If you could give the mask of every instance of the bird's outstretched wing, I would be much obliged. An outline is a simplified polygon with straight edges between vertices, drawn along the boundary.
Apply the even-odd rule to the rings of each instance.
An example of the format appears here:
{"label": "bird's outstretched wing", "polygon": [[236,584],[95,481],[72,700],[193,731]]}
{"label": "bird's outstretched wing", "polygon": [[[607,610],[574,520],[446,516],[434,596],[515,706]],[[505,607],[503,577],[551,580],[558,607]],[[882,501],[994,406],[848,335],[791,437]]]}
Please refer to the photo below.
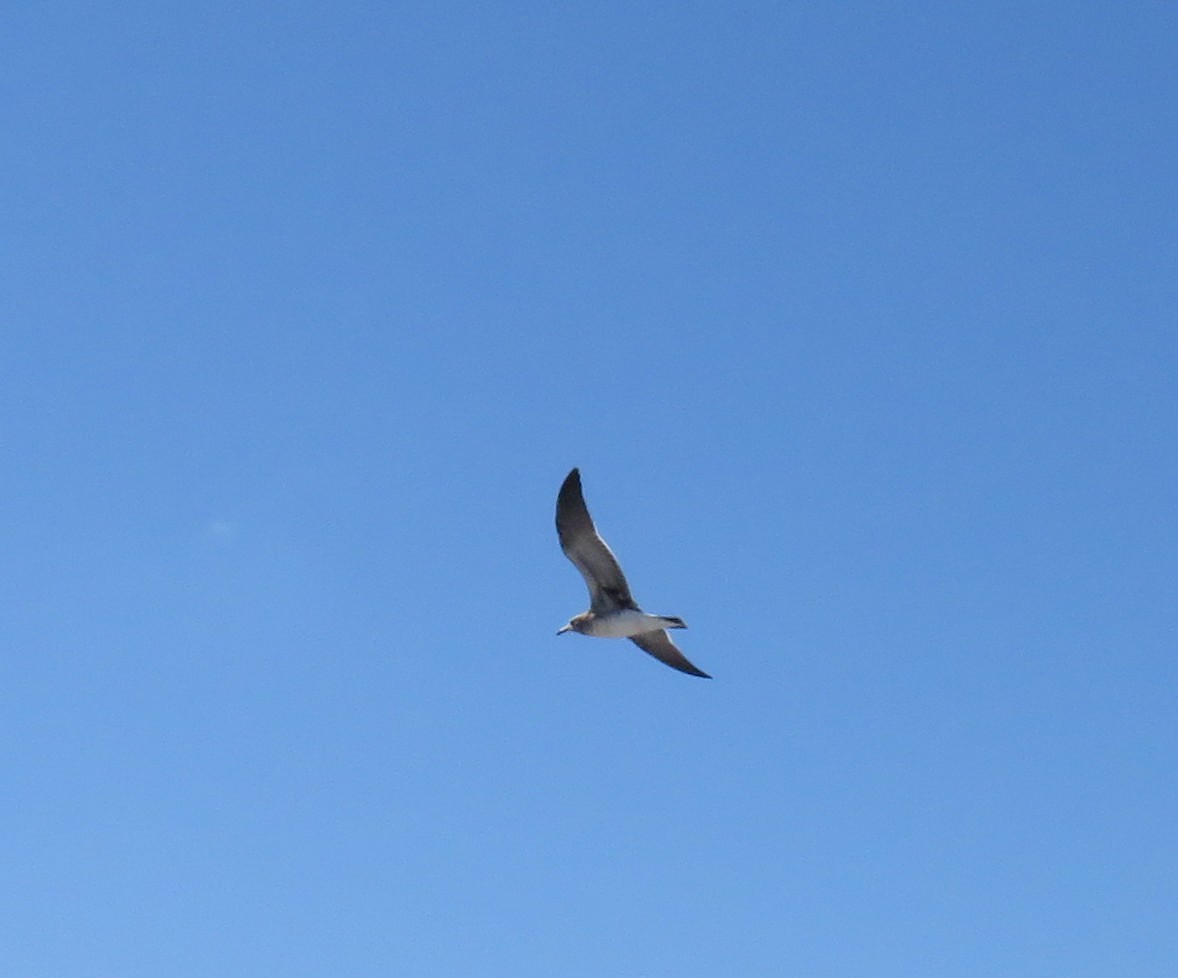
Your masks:
{"label": "bird's outstretched wing", "polygon": [[675,645],[665,630],[659,630],[632,636],[631,641],[644,651],[671,667],[684,673],[703,678],[713,677],[694,666]]}
{"label": "bird's outstretched wing", "polygon": [[624,575],[613,553],[598,534],[583,498],[579,470],[575,467],[565,479],[559,491],[556,509],[556,524],[562,550],[583,576],[589,589],[591,610],[594,614],[601,615],[620,609],[637,608]]}

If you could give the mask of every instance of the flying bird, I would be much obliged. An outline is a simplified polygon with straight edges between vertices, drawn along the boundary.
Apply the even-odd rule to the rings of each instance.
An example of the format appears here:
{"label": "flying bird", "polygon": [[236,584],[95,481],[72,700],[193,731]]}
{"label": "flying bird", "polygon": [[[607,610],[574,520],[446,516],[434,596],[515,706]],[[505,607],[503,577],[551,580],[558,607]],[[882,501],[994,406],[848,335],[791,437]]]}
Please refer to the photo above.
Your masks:
{"label": "flying bird", "polygon": [[635,603],[624,575],[613,553],[597,532],[583,497],[579,470],[575,467],[565,479],[559,491],[556,509],[556,525],[562,550],[584,577],[590,596],[590,610],[571,618],[556,634],[572,631],[595,637],[613,638],[626,637],[641,649],[671,667],[687,674],[704,678],[712,678],[693,665],[673,643],[665,629],[687,627],[681,618],[647,614]]}

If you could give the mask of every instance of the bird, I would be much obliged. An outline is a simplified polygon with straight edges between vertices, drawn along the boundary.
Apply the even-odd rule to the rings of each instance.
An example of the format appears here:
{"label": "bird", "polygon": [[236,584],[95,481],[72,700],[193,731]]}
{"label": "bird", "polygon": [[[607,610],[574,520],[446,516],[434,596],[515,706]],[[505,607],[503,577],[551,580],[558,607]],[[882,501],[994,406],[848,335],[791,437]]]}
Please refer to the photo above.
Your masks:
{"label": "bird", "polygon": [[635,602],[617,559],[597,531],[584,500],[579,469],[573,468],[562,484],[558,494],[556,509],[556,525],[561,548],[585,579],[590,594],[590,609],[570,619],[556,634],[574,631],[588,636],[611,638],[627,637],[641,649],[672,668],[693,676],[709,679],[713,678],[692,664],[672,641],[666,630],[687,628],[681,617],[646,614]]}

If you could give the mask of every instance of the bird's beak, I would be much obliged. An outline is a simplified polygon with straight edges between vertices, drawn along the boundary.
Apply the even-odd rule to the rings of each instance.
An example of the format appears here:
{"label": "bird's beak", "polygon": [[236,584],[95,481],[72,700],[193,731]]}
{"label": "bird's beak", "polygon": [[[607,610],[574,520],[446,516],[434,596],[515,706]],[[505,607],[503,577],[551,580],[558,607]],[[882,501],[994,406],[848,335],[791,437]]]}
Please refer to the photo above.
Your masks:
{"label": "bird's beak", "polygon": [[566,625],[560,628],[556,633],[558,635],[562,634],[571,630],[571,625],[566,624]]}

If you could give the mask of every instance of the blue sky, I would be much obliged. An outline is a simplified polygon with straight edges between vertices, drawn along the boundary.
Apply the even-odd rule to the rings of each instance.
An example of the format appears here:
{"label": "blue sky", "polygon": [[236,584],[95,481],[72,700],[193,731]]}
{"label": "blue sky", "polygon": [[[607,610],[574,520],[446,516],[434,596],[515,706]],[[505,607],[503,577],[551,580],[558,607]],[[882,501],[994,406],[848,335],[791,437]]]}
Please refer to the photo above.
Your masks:
{"label": "blue sky", "polygon": [[[937,976],[1162,975],[1178,960],[1178,505],[1178,230],[1175,11],[1165,3],[910,4],[59,3],[10,4],[1,15],[0,419],[4,581],[0,609],[2,907],[6,972],[26,976]],[[686,618],[681,647],[714,681],[677,675],[626,644],[553,633],[587,601],[551,521],[557,486],[577,464],[591,509],[647,609]]]}

